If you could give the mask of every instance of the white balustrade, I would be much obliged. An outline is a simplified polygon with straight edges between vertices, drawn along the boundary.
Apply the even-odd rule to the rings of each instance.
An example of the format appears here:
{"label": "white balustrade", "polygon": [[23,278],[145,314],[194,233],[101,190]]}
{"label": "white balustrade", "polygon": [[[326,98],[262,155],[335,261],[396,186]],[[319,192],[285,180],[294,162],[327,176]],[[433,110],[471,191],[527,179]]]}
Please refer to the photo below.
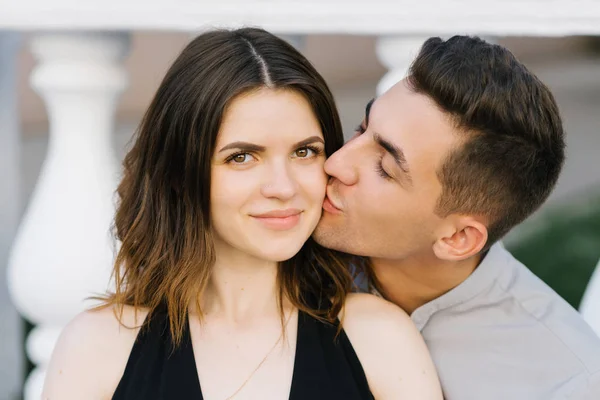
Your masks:
{"label": "white balustrade", "polygon": [[106,30],[159,30],[192,32],[216,26],[250,25],[259,26],[278,34],[333,34],[422,36],[427,34],[448,35],[457,33],[499,36],[556,36],[600,34],[600,10],[597,0],[459,0],[453,1],[431,0],[252,0],[193,1],[189,0],[105,0],[101,1],[61,0],[0,0],[0,27],[23,30],[56,29],[60,28]]}
{"label": "white balustrade", "polygon": [[113,245],[109,230],[114,213],[114,193],[119,175],[111,141],[114,112],[119,95],[127,85],[127,77],[121,61],[129,49],[129,36],[116,33],[58,33],[35,34],[31,40],[31,50],[39,62],[31,76],[31,84],[46,103],[50,125],[50,136],[47,154],[35,189],[18,231],[9,263],[8,280],[12,299],[18,310],[36,326],[27,339],[26,348],[28,356],[37,366],[27,380],[24,392],[25,400],[39,399],[47,364],[59,333],[66,323],[86,307],[84,299],[89,296],[106,291],[113,261]]}
{"label": "white balustrade", "polygon": [[376,47],[376,53],[379,60],[388,70],[377,85],[376,91],[379,96],[405,77],[411,64],[427,37],[413,37],[391,36],[389,37],[381,37],[377,40]]}
{"label": "white balustrade", "polygon": [[[199,32],[209,27],[250,25],[259,26],[284,37],[300,49],[303,45],[302,36],[313,34],[377,35],[377,57],[388,70],[376,88],[379,95],[402,79],[425,38],[432,35],[446,36],[458,33],[491,36],[543,36],[600,35],[600,8],[595,0],[518,0],[498,1],[462,0],[458,2],[435,0],[373,0],[368,2],[356,0],[225,0],[214,2],[179,0],[109,0],[97,1],[63,0],[0,0],[0,29],[35,32],[30,46],[39,63],[31,77],[31,83],[46,102],[50,123],[50,138],[47,156],[36,188],[17,235],[9,265],[8,282],[13,301],[22,314],[37,325],[27,340],[27,353],[38,366],[28,379],[25,390],[25,400],[38,399],[46,366],[57,337],[67,321],[84,308],[84,297],[106,290],[113,254],[109,228],[114,212],[113,197],[118,171],[111,146],[112,121],[117,98],[128,82],[121,62],[130,47],[127,34],[101,32],[152,30]],[[596,271],[581,308],[590,323],[600,320],[600,272]]]}

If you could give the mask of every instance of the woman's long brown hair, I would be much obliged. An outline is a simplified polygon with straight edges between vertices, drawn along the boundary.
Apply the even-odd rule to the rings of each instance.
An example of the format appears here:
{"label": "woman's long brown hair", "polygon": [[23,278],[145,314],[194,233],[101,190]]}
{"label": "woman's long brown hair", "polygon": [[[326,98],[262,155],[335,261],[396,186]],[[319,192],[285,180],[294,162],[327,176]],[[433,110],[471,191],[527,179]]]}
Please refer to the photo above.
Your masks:
{"label": "woman's long brown hair", "polygon": [[[113,270],[115,292],[102,297],[103,307],[128,305],[149,310],[147,322],[162,303],[167,305],[171,333],[176,345],[180,343],[187,321],[189,305],[195,303],[202,317],[199,301],[209,281],[215,257],[210,219],[209,193],[211,176],[211,160],[224,111],[233,98],[243,93],[265,87],[295,91],[305,96],[321,126],[324,137],[326,154],[330,155],[344,143],[341,125],[332,94],[322,77],[300,53],[285,41],[261,29],[246,28],[237,30],[215,30],[200,35],[185,48],[166,74],[137,131],[133,145],[123,161],[124,174],[117,191],[118,201],[114,225],[115,235],[120,244]],[[309,238],[298,254],[291,259],[280,263],[278,274],[280,312],[283,320],[283,297],[287,298],[298,309],[322,320],[335,321],[352,286],[345,255],[323,248]],[[315,307],[309,296],[332,301],[325,307]]]}

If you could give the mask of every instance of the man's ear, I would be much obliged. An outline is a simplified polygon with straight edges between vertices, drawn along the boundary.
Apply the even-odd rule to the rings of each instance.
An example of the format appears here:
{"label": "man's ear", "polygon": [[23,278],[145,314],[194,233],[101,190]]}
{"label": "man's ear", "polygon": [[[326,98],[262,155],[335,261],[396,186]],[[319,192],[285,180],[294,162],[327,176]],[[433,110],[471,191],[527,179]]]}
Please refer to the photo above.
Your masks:
{"label": "man's ear", "polygon": [[450,220],[444,230],[439,236],[433,246],[433,250],[437,258],[448,261],[460,261],[471,257],[481,252],[487,242],[488,234],[485,224],[481,221],[471,216],[457,216]]}

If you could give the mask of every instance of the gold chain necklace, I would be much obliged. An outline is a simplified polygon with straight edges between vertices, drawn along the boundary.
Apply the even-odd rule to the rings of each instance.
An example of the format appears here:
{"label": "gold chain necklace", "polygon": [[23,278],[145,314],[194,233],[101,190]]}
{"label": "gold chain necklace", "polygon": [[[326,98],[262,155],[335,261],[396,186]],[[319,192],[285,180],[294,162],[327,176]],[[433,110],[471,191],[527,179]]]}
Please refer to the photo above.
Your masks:
{"label": "gold chain necklace", "polygon": [[263,365],[282,339],[285,331],[293,313],[287,318],[283,328],[282,332],[274,344],[260,362],[254,370],[252,371],[248,377],[235,392],[226,398],[225,400],[230,400],[234,398],[246,385],[260,368]]}

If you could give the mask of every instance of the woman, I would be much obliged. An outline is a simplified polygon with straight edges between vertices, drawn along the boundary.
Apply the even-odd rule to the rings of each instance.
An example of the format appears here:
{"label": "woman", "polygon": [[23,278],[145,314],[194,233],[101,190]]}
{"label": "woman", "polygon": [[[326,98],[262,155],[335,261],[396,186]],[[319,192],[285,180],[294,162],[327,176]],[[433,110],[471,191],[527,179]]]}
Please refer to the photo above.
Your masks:
{"label": "woman", "polygon": [[104,299],[104,307],[81,314],[66,327],[54,351],[44,388],[45,398],[55,399],[357,399],[442,399],[437,378],[423,341],[405,313],[390,304],[371,295],[348,294],[352,282],[343,256],[318,246],[309,238],[320,217],[327,178],[323,170],[324,159],[343,144],[340,120],[326,83],[305,58],[283,40],[257,28],[232,31],[214,31],[203,34],[188,45],[169,70],[143,120],[135,142],[124,163],[124,177],[118,189],[120,201],[115,220],[117,238],[122,242],[115,265],[116,292]]}

